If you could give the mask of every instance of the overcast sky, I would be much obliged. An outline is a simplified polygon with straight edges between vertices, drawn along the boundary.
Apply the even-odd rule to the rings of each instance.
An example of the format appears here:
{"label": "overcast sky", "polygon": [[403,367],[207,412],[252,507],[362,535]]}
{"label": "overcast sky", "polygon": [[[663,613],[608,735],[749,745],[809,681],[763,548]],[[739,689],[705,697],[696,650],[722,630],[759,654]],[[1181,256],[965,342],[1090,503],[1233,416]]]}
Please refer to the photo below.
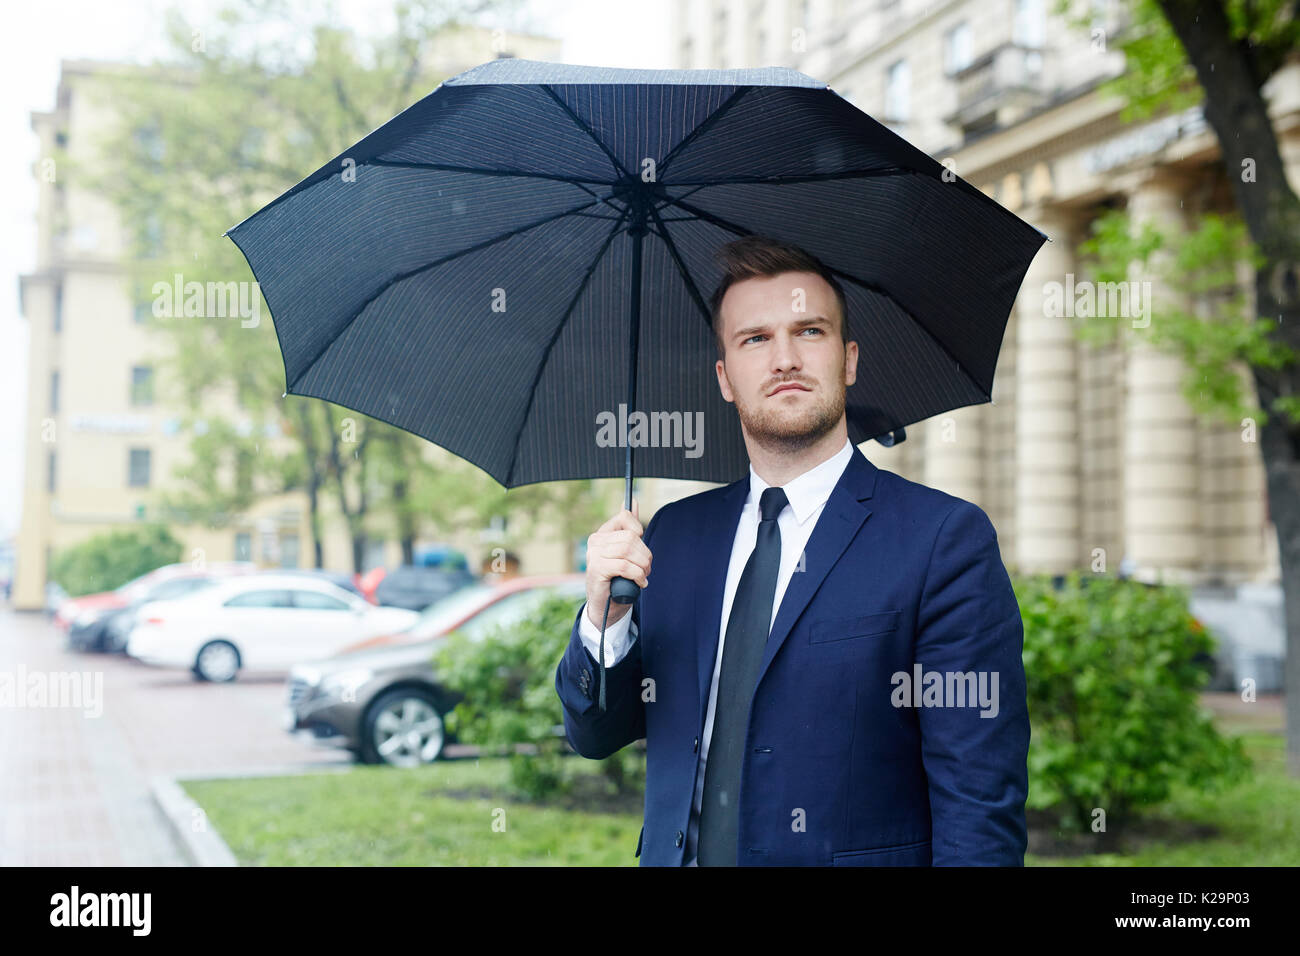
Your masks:
{"label": "overcast sky", "polygon": [[[17,534],[21,511],[24,431],[26,420],[27,327],[19,315],[18,276],[34,269],[36,186],[30,170],[39,150],[30,123],[30,112],[53,109],[61,59],[144,61],[161,52],[160,26],[164,10],[176,5],[198,22],[221,6],[204,0],[164,3],[153,0],[44,0],[38,3],[12,4],[5,11],[5,28],[0,34],[0,140],[7,146],[0,154],[0,173],[6,186],[0,193],[0,271],[5,281],[0,293],[0,449],[0,540]],[[648,4],[624,0],[527,0],[518,16],[499,25],[506,30],[530,29],[563,39],[563,61],[578,64],[655,68],[669,67],[669,3]],[[368,31],[391,5],[385,0],[345,0],[343,19],[359,31]],[[303,166],[304,175],[319,165],[314,161]]]}

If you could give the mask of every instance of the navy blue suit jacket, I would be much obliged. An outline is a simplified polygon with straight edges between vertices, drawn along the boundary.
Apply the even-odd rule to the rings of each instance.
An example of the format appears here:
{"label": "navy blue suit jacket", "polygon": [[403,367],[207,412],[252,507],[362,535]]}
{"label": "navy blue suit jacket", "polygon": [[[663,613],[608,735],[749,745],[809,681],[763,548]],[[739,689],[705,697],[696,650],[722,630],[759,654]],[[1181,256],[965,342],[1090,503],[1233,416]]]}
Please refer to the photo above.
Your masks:
{"label": "navy blue suit jacket", "polygon": [[[808,538],[803,565],[791,577],[766,646],[750,711],[739,801],[738,865],[1024,865],[1029,728],[1022,657],[1023,624],[992,524],[977,505],[876,467],[856,448]],[[666,504],[652,517],[643,537],[653,556],[649,586],[632,607],[638,636],[626,656],[607,672],[607,712],[598,710],[599,666],[581,642],[577,619],[555,679],[568,740],[583,757],[602,759],[644,736],[647,759],[644,825],[637,850],[641,865],[681,866],[713,669],[717,651],[726,571],[750,479]],[[974,689],[982,674],[987,700],[996,685],[997,709],[978,706]],[[919,679],[909,688],[898,675]]]}

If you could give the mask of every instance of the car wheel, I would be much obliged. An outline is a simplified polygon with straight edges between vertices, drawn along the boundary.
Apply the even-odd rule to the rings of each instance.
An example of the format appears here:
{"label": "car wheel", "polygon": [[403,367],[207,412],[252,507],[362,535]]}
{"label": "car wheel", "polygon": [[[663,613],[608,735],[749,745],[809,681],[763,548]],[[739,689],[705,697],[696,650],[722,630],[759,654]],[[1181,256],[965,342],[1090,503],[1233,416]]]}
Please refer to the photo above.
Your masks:
{"label": "car wheel", "polygon": [[364,762],[404,767],[412,767],[436,761],[442,755],[445,739],[443,716],[433,693],[416,688],[398,688],[384,694],[368,709],[363,728],[361,755]]}
{"label": "car wheel", "polygon": [[202,680],[213,682],[228,682],[234,680],[240,667],[240,658],[237,650],[230,642],[223,640],[213,640],[204,645],[197,654],[194,669],[195,674]]}

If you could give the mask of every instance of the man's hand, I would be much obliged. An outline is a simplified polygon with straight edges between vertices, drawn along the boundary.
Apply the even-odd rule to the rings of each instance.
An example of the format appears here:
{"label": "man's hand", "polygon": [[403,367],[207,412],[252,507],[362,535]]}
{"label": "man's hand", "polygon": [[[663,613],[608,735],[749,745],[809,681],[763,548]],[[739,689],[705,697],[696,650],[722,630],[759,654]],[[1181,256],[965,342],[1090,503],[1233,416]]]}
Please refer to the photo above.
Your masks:
{"label": "man's hand", "polygon": [[[641,539],[644,530],[637,516],[639,511],[637,499],[633,499],[631,512],[623,508],[588,538],[587,547],[586,591],[588,617],[597,628],[601,628],[606,601],[609,596],[611,579],[621,576],[633,581],[643,589],[647,587],[652,557],[651,552]],[[615,623],[631,610],[632,605],[610,602],[608,624]]]}

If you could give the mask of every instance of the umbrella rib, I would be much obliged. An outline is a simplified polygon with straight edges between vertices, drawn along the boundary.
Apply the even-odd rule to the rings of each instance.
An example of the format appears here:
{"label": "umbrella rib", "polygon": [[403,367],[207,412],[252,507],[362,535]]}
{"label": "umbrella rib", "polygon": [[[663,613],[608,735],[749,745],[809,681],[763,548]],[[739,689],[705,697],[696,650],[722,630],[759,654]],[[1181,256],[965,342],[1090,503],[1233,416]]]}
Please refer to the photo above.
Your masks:
{"label": "umbrella rib", "polygon": [[618,159],[601,138],[597,136],[587,123],[580,118],[554,91],[550,85],[542,84],[542,88],[561,108],[570,118],[574,124],[584,131],[601,149],[613,164],[615,171],[624,177],[631,178],[631,173],[626,170]]}
{"label": "umbrella rib", "polygon": [[670,185],[695,186],[701,188],[708,186],[743,184],[795,184],[831,180],[868,178],[913,173],[918,171],[898,166],[787,176],[777,175],[730,176],[725,180],[676,180]]}
{"label": "umbrella rib", "polygon": [[[947,355],[972,384],[988,397],[988,392],[980,386],[978,381],[944,343],[940,340],[901,303],[887,289],[851,274],[827,265],[827,269],[837,276],[890,299],[923,330],[940,349],[943,353]],[[688,203],[673,201],[684,209],[715,225],[741,236],[748,236],[750,232],[735,224]]]}
{"label": "umbrella rib", "polygon": [[711,331],[712,325],[710,312],[699,290],[684,263],[676,246],[663,223],[657,208],[651,208],[651,214],[656,222],[662,227],[662,231],[657,230],[668,250],[691,295]]}
{"label": "umbrella rib", "polygon": [[362,165],[373,165],[393,168],[428,169],[446,172],[453,172],[502,177],[538,178],[559,181],[579,185],[587,183],[607,184],[606,180],[595,178],[579,178],[531,171],[496,168],[465,167],[451,164],[434,163],[401,162],[376,159],[362,160]]}
{"label": "umbrella rib", "polygon": [[561,320],[558,324],[544,350],[531,386],[528,391],[528,400],[513,445],[511,462],[506,474],[505,486],[509,489],[517,460],[517,454],[523,431],[526,426],[536,394],[537,386],[553,349],[597,267],[607,252],[613,240],[622,230],[622,223],[630,212],[630,206],[607,236],[601,248],[588,267],[571,300]]}
{"label": "umbrella rib", "polygon": [[323,343],[303,369],[286,388],[286,392],[291,392],[293,388],[333,344],[341,337],[360,314],[381,295],[394,285],[413,276],[465,255],[493,245],[547,223],[598,204],[599,200],[556,213],[493,237],[391,278],[364,301],[336,333]]}
{"label": "umbrella rib", "polygon": [[714,124],[754,87],[741,87],[732,93],[725,102],[692,129],[687,135],[674,146],[659,164],[659,170],[658,174],[661,180],[669,164],[683,149]]}

